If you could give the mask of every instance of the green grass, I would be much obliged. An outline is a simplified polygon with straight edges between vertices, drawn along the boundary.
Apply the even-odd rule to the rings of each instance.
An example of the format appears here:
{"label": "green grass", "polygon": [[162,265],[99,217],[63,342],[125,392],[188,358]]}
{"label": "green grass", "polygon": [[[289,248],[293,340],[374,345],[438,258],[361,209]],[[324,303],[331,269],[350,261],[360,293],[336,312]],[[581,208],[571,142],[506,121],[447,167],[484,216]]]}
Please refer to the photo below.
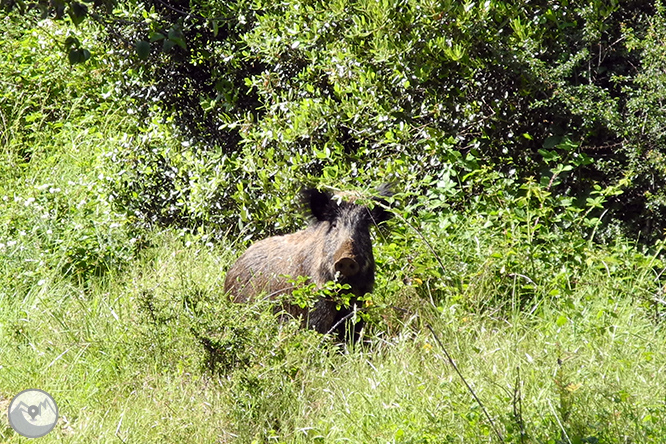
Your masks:
{"label": "green grass", "polygon": [[[298,331],[293,324],[279,325],[266,312],[253,320],[248,308],[229,307],[220,290],[228,252],[199,245],[186,246],[167,235],[155,240],[160,246],[151,258],[137,259],[131,271],[109,275],[87,289],[57,278],[35,287],[19,304],[3,300],[0,392],[5,403],[22,388],[37,387],[50,392],[60,405],[61,418],[56,430],[43,441],[83,442],[119,439],[126,442],[227,442],[239,435],[239,441],[312,442],[493,442],[495,436],[487,420],[425,326],[427,319],[508,442],[661,442],[664,435],[665,337],[627,295],[617,295],[600,279],[580,288],[564,309],[546,305],[537,317],[516,312],[503,319],[465,312],[455,305],[448,306],[438,315],[408,316],[399,334],[371,336],[369,344],[339,353],[322,344],[314,333]],[[255,329],[238,338],[242,346],[254,349],[258,359],[217,374],[210,373],[205,364],[205,352],[189,330],[194,325],[181,301],[196,288],[225,308],[208,306],[212,313],[243,312],[245,316],[235,320]],[[153,291],[156,318],[151,317],[143,305],[148,291]],[[2,439],[19,442],[19,438],[5,425]]]}
{"label": "green grass", "polygon": [[[518,215],[512,203],[498,198],[496,212],[481,206],[455,212],[441,210],[411,218],[412,229],[398,216],[377,239],[378,282],[365,343],[342,347],[316,333],[300,329],[297,322],[277,322],[268,303],[233,305],[223,293],[224,272],[242,249],[241,242],[202,231],[196,236],[168,229],[136,230],[126,216],[116,213],[107,193],[108,153],[140,131],[124,111],[122,102],[82,101],[96,71],[67,71],[56,58],[45,58],[42,73],[68,78],[69,89],[24,113],[17,96],[3,95],[0,107],[6,119],[0,163],[0,411],[21,389],[40,388],[52,394],[61,410],[58,425],[42,442],[124,442],[443,443],[480,443],[504,441],[518,443],[660,443],[666,434],[666,336],[661,318],[661,248],[648,252],[619,237],[614,245],[597,245],[570,232],[535,223],[546,218],[542,212],[529,217]],[[0,439],[4,442],[25,442],[0,414]],[[165,129],[151,122],[143,133],[162,141],[168,137]],[[482,405],[476,400],[445,357],[448,352]],[[24,55],[30,42],[18,39],[10,50]],[[45,95],[40,82],[27,84],[39,98]],[[54,115],[54,100],[69,111],[63,116]],[[14,63],[31,63],[3,60],[0,69],[10,72]]]}
{"label": "green grass", "polygon": [[[563,304],[556,300],[544,301],[536,314],[517,310],[469,312],[459,303],[443,304],[439,313],[422,303],[412,316],[404,313],[392,333],[375,330],[368,344],[337,352],[316,334],[299,330],[295,323],[279,324],[265,307],[231,305],[222,294],[223,271],[233,258],[233,250],[194,242],[187,245],[174,235],[162,234],[151,239],[154,246],[132,261],[132,265],[83,285],[55,274],[30,288],[20,301],[3,297],[0,393],[4,404],[21,389],[35,386],[53,394],[62,412],[57,429],[43,441],[88,442],[94,440],[134,442],[252,442],[470,442],[494,442],[496,436],[482,411],[445,358],[443,351],[425,325],[431,324],[507,442],[661,442],[666,431],[666,407],[664,401],[666,346],[662,329],[651,321],[640,302],[593,266],[582,273],[583,281]],[[192,331],[209,335],[230,351],[216,373],[209,372],[206,352]],[[20,439],[5,425],[2,438],[16,443]]]}

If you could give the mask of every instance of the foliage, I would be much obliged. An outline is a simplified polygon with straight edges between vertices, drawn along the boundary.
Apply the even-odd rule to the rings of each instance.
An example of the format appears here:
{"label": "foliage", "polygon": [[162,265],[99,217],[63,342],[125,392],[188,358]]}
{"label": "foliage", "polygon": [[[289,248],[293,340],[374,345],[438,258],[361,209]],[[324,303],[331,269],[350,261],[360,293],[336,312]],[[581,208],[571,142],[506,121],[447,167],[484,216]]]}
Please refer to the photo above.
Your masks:
{"label": "foliage", "polygon": [[[108,123],[114,112],[111,103],[97,94],[88,93],[106,87],[102,67],[89,70],[73,70],[63,65],[52,52],[43,50],[50,44],[50,35],[64,35],[67,30],[47,22],[35,29],[27,29],[15,20],[8,19],[1,23],[2,45],[12,56],[0,60],[0,77],[4,78],[0,98],[0,114],[3,123],[1,160],[3,164],[0,191],[2,210],[0,214],[0,255],[8,280],[2,286],[1,294],[19,299],[37,282],[45,282],[51,274],[62,274],[81,282],[120,268],[133,254],[137,238],[132,238],[120,228],[125,225],[125,218],[113,211],[103,187],[104,175],[95,165],[112,133],[117,132],[123,121]],[[81,125],[86,127],[85,133],[80,131]],[[71,157],[75,162],[64,160]]]}
{"label": "foliage", "polygon": [[[663,363],[665,359],[663,243],[628,240],[610,219],[640,195],[652,213],[635,210],[636,222],[659,214],[658,193],[639,194],[660,180],[659,150],[662,142],[663,7],[639,3],[592,3],[578,9],[550,2],[519,7],[504,1],[464,5],[357,1],[352,3],[215,3],[182,21],[181,35],[163,15],[170,11],[176,19],[187,5],[158,6],[131,31],[103,16],[80,22],[76,32],[50,19],[33,28],[16,9],[0,23],[0,40],[6,53],[0,61],[0,404],[4,409],[19,388],[39,387],[54,395],[61,410],[58,426],[44,442],[122,441],[127,442],[491,442],[495,426],[506,442],[661,442],[666,431]],[[384,230],[373,230],[377,273],[376,289],[363,310],[369,326],[361,342],[342,346],[275,312],[268,301],[232,305],[223,291],[224,272],[249,239],[305,224],[294,197],[303,182],[367,193],[386,179],[397,181],[396,195],[386,198],[395,216]],[[163,67],[211,70],[218,63],[194,46],[190,35],[215,36],[214,27],[189,26],[201,17],[233,10],[247,20],[219,24],[220,45],[236,45],[226,71],[241,99],[204,100],[191,135],[185,117],[166,103],[198,103],[195,83],[176,81],[168,91],[148,80]],[[66,42],[72,36],[92,52],[86,63],[69,66],[53,52],[50,41]],[[113,49],[125,59],[100,55],[106,41],[155,31],[148,55],[144,44]],[[473,398],[444,356],[449,353],[478,398]],[[114,13],[141,16],[143,5],[124,3]],[[297,303],[308,304],[316,293],[306,286],[296,293]],[[22,439],[3,422],[0,437],[9,442]],[[333,283],[323,293],[341,290]]]}
{"label": "foliage", "polygon": [[[177,129],[173,132],[185,145],[174,150],[158,147],[150,140],[128,145],[113,160],[136,167],[136,173],[121,170],[114,192],[120,208],[142,220],[191,228],[210,222],[236,231],[254,216],[252,231],[270,233],[291,225],[280,217],[304,180],[336,185],[368,183],[368,177],[395,178],[407,189],[428,190],[418,179],[427,174],[437,177],[450,164],[449,176],[461,185],[483,164],[523,181],[533,177],[558,179],[547,184],[548,192],[587,212],[586,201],[599,191],[608,195],[607,207],[594,209],[595,216],[606,215],[598,232],[609,239],[618,223],[648,243],[662,235],[664,173],[661,168],[663,132],[664,7],[660,1],[634,0],[592,3],[584,6],[538,2],[527,5],[503,1],[472,3],[408,1],[294,2],[276,4],[239,0],[235,2],[193,2],[188,5],[160,1],[121,4],[111,13],[106,3],[93,4],[94,13],[74,2],[62,2],[61,11],[42,7],[44,14],[66,15],[79,27],[85,15],[102,25],[116,55],[115,68],[125,73],[123,89],[134,99],[135,110],[144,120],[160,119]],[[73,34],[63,43],[74,63],[89,58]],[[485,188],[473,188],[472,197],[484,195]],[[196,197],[205,188],[205,205]],[[12,4],[25,12],[28,5]],[[195,180],[186,176],[197,169]]]}
{"label": "foliage", "polygon": [[[131,74],[125,84],[142,115],[169,118],[187,145],[173,155],[143,156],[143,143],[122,154],[153,174],[168,175],[181,154],[198,161],[182,166],[188,171],[200,165],[201,179],[215,187],[207,206],[189,205],[189,197],[199,186],[184,181],[179,185],[158,182],[145,196],[153,196],[156,208],[139,209],[145,219],[160,218],[158,211],[180,200],[178,226],[198,225],[211,217],[235,231],[237,213],[245,214],[238,228],[250,217],[267,222],[257,230],[271,232],[289,225],[263,203],[273,195],[289,200],[305,180],[337,185],[368,183],[368,177],[396,178],[402,187],[428,192],[420,177],[446,174],[461,185],[486,165],[520,181],[533,177],[554,181],[541,184],[557,198],[568,199],[573,207],[587,211],[586,203],[597,192],[610,194],[607,207],[593,210],[596,217],[608,209],[599,232],[609,238],[614,220],[627,222],[629,230],[642,231],[646,242],[660,236],[661,220],[659,150],[664,121],[660,113],[663,18],[662,4],[647,1],[595,3],[584,7],[543,3],[516,5],[509,2],[486,2],[475,4],[411,2],[346,2],[262,4],[241,2],[183,6],[163,2],[147,3],[143,19],[136,10],[124,9],[130,23],[109,22],[110,35],[123,59],[119,66]],[[147,198],[133,199],[137,181],[129,180],[118,187],[123,208],[134,210]],[[471,197],[482,196],[486,190],[477,182]]]}

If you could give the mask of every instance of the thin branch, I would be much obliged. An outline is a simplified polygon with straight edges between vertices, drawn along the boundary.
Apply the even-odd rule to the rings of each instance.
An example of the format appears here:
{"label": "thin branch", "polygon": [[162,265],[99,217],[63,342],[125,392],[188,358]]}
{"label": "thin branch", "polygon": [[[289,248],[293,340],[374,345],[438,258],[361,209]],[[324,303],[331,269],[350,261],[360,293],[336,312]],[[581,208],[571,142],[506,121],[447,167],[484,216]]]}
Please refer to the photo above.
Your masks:
{"label": "thin branch", "polygon": [[491,427],[497,436],[500,442],[504,442],[503,436],[495,424],[484,405],[478,397],[463,375],[450,355],[431,326],[426,322],[426,326],[430,331],[438,344],[443,351],[448,361],[467,388],[470,393],[481,408],[490,424]]}

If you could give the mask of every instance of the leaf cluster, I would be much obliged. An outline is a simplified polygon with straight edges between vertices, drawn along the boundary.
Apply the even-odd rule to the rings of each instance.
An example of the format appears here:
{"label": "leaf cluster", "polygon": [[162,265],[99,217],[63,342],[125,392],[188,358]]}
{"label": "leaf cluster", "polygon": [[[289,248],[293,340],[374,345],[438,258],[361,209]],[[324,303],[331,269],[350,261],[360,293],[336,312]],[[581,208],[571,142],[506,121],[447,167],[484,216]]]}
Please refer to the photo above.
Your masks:
{"label": "leaf cluster", "polygon": [[[647,242],[662,236],[666,171],[662,167],[664,133],[663,86],[665,11],[660,0],[594,1],[587,5],[541,1],[526,4],[496,0],[476,3],[436,2],[421,0],[294,1],[279,3],[250,1],[216,2],[154,0],[118,5],[112,12],[94,4],[96,13],[85,12],[104,27],[101,35],[113,48],[124,91],[134,102],[139,119],[162,122],[185,146],[175,151],[158,148],[159,156],[143,155],[144,143],[121,150],[119,163],[134,163],[136,174],[123,169],[114,191],[123,207],[145,220],[159,219],[182,226],[195,226],[219,214],[221,224],[236,229],[239,213],[242,220],[273,218],[266,200],[272,194],[291,199],[305,180],[338,186],[366,184],[377,178],[396,178],[406,189],[428,194],[428,182],[420,178],[449,176],[458,187],[465,186],[472,194],[458,195],[460,207],[487,193],[483,183],[470,181],[488,167],[523,185],[530,177],[556,179],[541,186],[558,199],[564,199],[583,212],[599,190],[608,195],[604,206],[597,205],[591,214],[599,216],[607,210],[604,225],[615,223]],[[72,37],[65,44],[72,64],[85,61],[91,55]],[[191,196],[206,188],[202,183],[213,184],[208,207],[191,207]],[[74,24],[81,23],[76,3],[64,2]],[[163,218],[159,212],[176,205],[181,216]],[[187,180],[185,171],[199,165],[198,181]],[[280,200],[276,214],[289,207]],[[181,178],[160,180],[152,175]]]}

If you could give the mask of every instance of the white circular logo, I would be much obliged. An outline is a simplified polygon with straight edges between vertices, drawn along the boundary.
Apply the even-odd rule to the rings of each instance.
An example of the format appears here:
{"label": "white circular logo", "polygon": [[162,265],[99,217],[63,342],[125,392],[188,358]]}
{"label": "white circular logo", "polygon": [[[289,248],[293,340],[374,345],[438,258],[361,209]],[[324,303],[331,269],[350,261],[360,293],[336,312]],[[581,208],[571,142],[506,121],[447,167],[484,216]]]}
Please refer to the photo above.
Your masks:
{"label": "white circular logo", "polygon": [[28,438],[38,438],[47,434],[53,429],[57,422],[58,418],[58,409],[56,404],[52,397],[45,391],[37,389],[29,389],[21,392],[13,398],[9,406],[8,413],[9,423],[14,430],[21,435]]}

